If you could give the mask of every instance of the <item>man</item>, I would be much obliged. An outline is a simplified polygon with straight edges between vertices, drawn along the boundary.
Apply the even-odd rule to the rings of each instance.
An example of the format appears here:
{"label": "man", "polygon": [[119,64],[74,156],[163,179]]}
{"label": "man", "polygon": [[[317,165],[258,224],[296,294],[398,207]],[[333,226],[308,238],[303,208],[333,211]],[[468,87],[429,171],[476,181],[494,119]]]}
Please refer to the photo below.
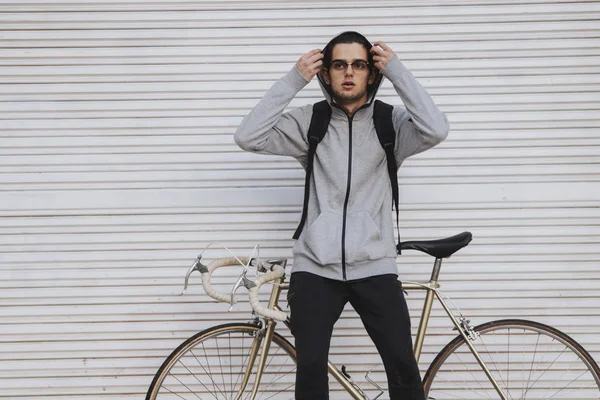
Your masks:
{"label": "man", "polygon": [[295,95],[317,75],[324,94],[332,109],[329,127],[316,152],[310,184],[310,195],[304,228],[294,246],[294,262],[287,299],[291,309],[291,323],[297,351],[296,400],[328,400],[327,360],[333,327],[347,302],[358,312],[385,365],[391,399],[424,399],[421,377],[412,350],[409,315],[401,287],[397,279],[396,250],[393,229],[391,185],[384,151],[378,140],[373,121],[373,104],[375,95],[384,75],[390,81],[407,108],[393,107],[393,124],[396,135],[394,154],[398,166],[408,157],[434,146],[446,138],[449,128],[447,119],[390,48],[383,42],[371,43],[358,32],[345,32],[333,39],[322,52],[316,49],[302,56],[292,70],[273,85],[263,98],[244,119],[235,135],[235,142],[245,150],[258,153],[293,156],[306,168],[308,145],[307,134],[313,110],[312,104],[282,113]]}

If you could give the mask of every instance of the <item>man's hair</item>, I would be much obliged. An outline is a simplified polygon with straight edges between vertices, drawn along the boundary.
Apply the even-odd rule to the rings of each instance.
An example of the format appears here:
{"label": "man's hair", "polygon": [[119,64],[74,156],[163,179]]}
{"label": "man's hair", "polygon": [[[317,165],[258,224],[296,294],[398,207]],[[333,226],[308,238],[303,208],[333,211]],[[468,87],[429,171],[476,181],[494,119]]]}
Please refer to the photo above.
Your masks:
{"label": "man's hair", "polygon": [[323,51],[324,56],[323,61],[323,65],[329,69],[332,59],[333,48],[338,44],[348,44],[357,43],[362,45],[365,49],[367,53],[367,60],[369,64],[369,70],[373,70],[373,56],[370,51],[372,44],[361,34],[357,32],[353,31],[347,31],[342,33],[334,38],[328,43]]}

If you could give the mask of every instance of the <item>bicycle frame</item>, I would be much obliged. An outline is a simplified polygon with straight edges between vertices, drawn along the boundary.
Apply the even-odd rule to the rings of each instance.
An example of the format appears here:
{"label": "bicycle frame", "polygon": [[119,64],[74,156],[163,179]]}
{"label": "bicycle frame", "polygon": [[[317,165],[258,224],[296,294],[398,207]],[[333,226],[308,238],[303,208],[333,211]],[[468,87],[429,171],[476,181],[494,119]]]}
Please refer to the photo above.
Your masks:
{"label": "bicycle frame", "polygon": [[[508,400],[471,342],[475,338],[469,335],[469,329],[461,324],[454,315],[440,294],[438,280],[443,259],[436,259],[430,280],[422,282],[416,282],[406,281],[401,283],[404,290],[426,290],[426,295],[413,349],[417,362],[419,361],[435,296],[458,331],[464,338],[473,355],[498,393],[501,400]],[[267,319],[265,327],[255,339],[240,390],[234,400],[239,400],[243,394],[245,390],[254,366],[258,351],[262,344],[256,378],[250,399],[254,400],[259,388],[260,382],[267,359],[270,345],[275,331],[276,320]],[[355,400],[366,400],[367,398],[360,388],[340,371],[332,362],[328,360],[328,371]],[[278,304],[281,291],[289,287],[284,277],[275,281],[272,289],[268,307],[272,309],[282,310]],[[290,329],[289,320],[283,323]]]}

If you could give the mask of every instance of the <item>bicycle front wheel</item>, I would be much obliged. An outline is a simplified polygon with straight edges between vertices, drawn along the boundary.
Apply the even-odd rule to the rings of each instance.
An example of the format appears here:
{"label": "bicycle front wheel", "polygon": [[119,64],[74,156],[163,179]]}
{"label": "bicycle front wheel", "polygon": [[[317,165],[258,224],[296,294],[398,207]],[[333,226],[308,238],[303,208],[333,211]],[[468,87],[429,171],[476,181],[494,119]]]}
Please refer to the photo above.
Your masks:
{"label": "bicycle front wheel", "polygon": [[[501,320],[485,323],[473,329],[480,334],[472,343],[507,399],[538,400],[558,399],[581,400],[600,399],[600,371],[597,364],[586,350],[569,336],[558,330],[543,324],[522,320]],[[463,337],[459,335],[439,353],[432,363],[424,378],[425,392],[429,399],[441,400],[450,399],[500,399],[499,395],[467,346]]]}
{"label": "bicycle front wheel", "polygon": [[[201,332],[182,343],[164,362],[158,371],[147,393],[146,400],[249,399],[257,375],[253,372],[245,385],[244,379],[248,366],[252,349],[261,331],[260,327],[251,324],[233,323],[213,327]],[[287,340],[278,334],[274,333],[256,400],[277,399],[293,399],[296,367],[295,360],[295,349]],[[259,351],[252,370],[256,371],[260,355]]]}

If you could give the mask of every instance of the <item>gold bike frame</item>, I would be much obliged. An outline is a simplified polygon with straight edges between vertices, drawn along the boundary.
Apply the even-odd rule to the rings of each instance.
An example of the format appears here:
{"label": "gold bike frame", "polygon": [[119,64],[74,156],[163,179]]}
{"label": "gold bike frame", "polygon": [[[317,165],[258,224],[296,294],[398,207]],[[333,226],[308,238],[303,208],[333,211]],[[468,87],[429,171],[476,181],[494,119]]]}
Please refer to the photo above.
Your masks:
{"label": "gold bike frame", "polygon": [[[477,350],[473,345],[469,337],[444,300],[439,290],[438,280],[441,267],[442,259],[436,259],[434,265],[430,281],[416,282],[406,281],[402,283],[402,289],[407,290],[426,290],[426,295],[414,344],[414,352],[417,363],[421,354],[432,308],[434,297],[438,300],[455,327],[464,339],[467,345],[502,400],[507,400],[495,379],[481,358]],[[251,352],[241,388],[237,395],[236,400],[240,399],[246,387],[253,369],[258,350],[262,341],[262,349],[259,360],[257,374],[250,400],[254,400],[258,390],[277,322],[268,318],[262,331],[264,335],[259,333],[255,339]],[[362,391],[339,370],[332,362],[328,360],[328,371],[344,388],[355,400],[368,400]],[[268,307],[272,309],[281,310],[278,304],[280,294],[282,290],[288,289],[289,285],[285,282],[285,276],[275,281],[272,289]],[[289,328],[289,320],[283,323]]]}
{"label": "gold bike frame", "polygon": [[[255,336],[252,347],[247,366],[241,386],[234,400],[240,400],[245,390],[254,366],[255,361],[258,354],[258,349],[262,344],[256,377],[250,398],[250,400],[254,400],[258,392],[261,379],[263,374],[272,340],[277,322],[272,319],[266,319],[265,327]],[[273,309],[282,310],[278,305],[279,298],[282,289],[287,289],[289,285],[284,284],[285,276],[274,281],[268,306],[269,309]],[[287,321],[284,323],[289,327]]]}

